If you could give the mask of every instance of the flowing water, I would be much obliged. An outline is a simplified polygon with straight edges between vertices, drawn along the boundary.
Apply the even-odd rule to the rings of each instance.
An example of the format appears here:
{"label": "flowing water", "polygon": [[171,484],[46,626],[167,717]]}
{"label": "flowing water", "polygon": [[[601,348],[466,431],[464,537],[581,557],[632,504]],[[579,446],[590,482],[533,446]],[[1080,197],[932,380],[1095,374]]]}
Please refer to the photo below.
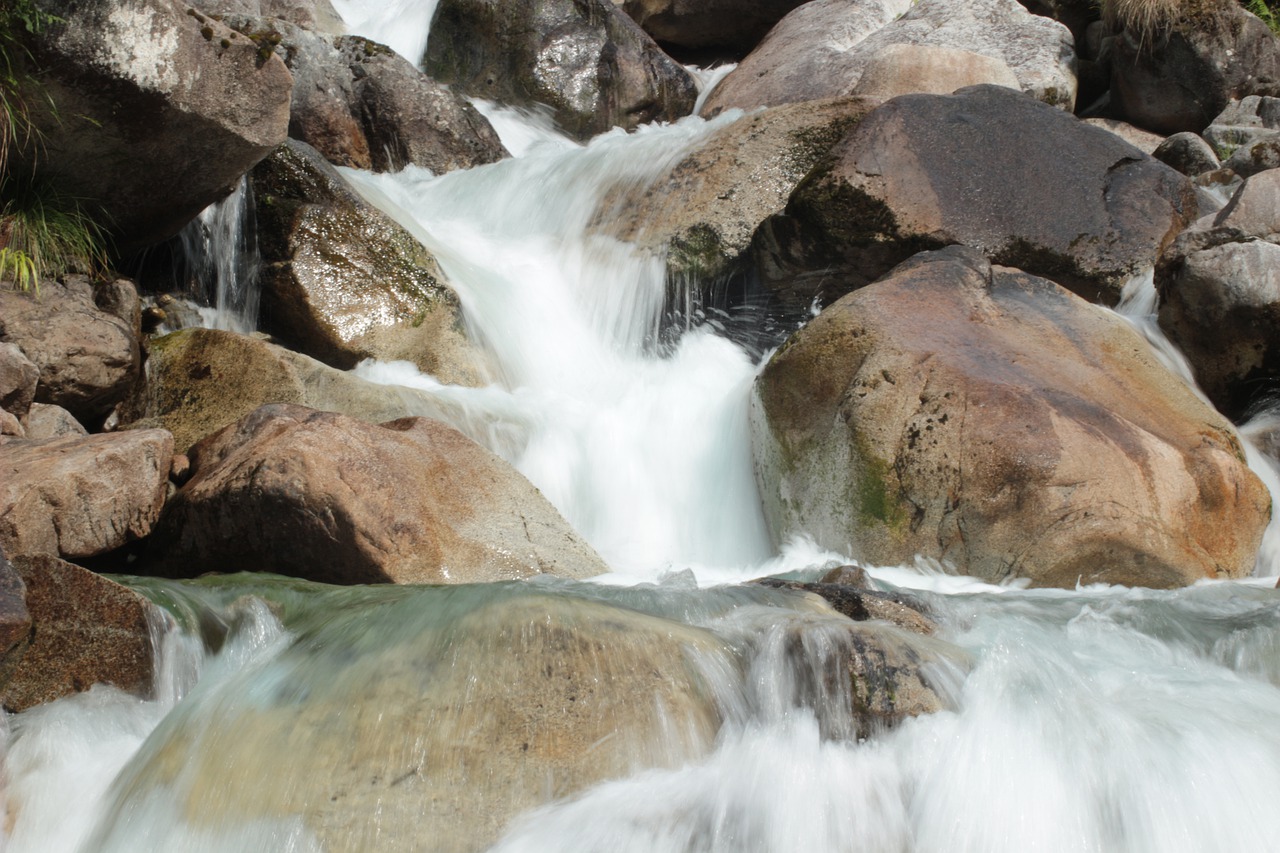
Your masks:
{"label": "flowing water", "polygon": [[[489,388],[447,387],[404,364],[362,364],[365,377],[418,387],[442,399],[538,486],[611,565],[603,584],[555,581],[442,588],[337,588],[249,574],[191,582],[129,580],[168,610],[179,625],[161,644],[157,694],[146,701],[103,687],[7,718],[5,851],[188,851],[455,850],[482,839],[508,851],[975,851],[1270,851],[1280,836],[1280,600],[1271,534],[1255,579],[1168,592],[1101,587],[1056,592],[991,586],[928,563],[868,570],[883,589],[912,589],[940,624],[937,637],[914,640],[946,709],[859,739],[838,685],[819,691],[846,623],[801,598],[738,582],[788,570],[807,577],[848,560],[803,542],[770,542],[754,484],[745,410],[760,358],[712,320],[672,316],[663,260],[596,233],[600,220],[730,116],[608,134],[582,147],[508,110],[486,106],[518,158],[439,178],[411,168],[395,175],[348,175],[434,252],[461,296],[472,335],[490,351],[501,375]],[[625,670],[638,680],[659,672],[662,685],[604,715],[632,721],[600,736],[591,713],[551,738],[559,775],[539,776],[502,750],[510,710],[537,699],[571,660],[597,683]],[[1125,310],[1151,334],[1150,281],[1134,284]],[[420,55],[427,25],[413,16],[400,21],[401,53]],[[362,24],[374,36],[388,19]]]}
{"label": "flowing water", "polygon": [[206,327],[248,333],[256,329],[259,306],[258,274],[260,266],[252,194],[248,179],[243,177],[229,196],[203,210],[178,236],[189,280],[188,293],[200,306],[202,322]]}

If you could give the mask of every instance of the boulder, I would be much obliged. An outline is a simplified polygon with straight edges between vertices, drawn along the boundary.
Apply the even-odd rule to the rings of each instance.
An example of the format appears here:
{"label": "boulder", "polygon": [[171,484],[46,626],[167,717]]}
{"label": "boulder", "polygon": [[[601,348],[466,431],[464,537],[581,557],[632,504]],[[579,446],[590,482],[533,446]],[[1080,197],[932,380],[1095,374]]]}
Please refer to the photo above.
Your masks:
{"label": "boulder", "polygon": [[407,360],[448,384],[483,385],[483,357],[465,335],[460,303],[431,254],[403,228],[361,198],[326,160],[304,143],[290,140],[254,170],[251,179],[257,212],[259,246],[263,265],[260,274],[263,326],[289,346],[343,370],[364,359]]}
{"label": "boulder", "polygon": [[1161,135],[1148,132],[1122,121],[1100,118],[1088,118],[1083,121],[1088,124],[1106,129],[1140,150],[1145,154],[1152,155],[1163,142],[1165,138]]}
{"label": "boulder", "polygon": [[871,588],[860,568],[856,570],[861,580],[854,582],[829,576],[843,570],[837,568],[817,582],[790,581],[777,578],[764,578],[754,582],[774,589],[788,589],[815,595],[823,599],[837,612],[856,622],[876,620],[887,622],[907,632],[928,636],[938,630],[922,601],[905,594],[880,592]]}
{"label": "boulder", "polygon": [[43,133],[40,146],[29,146],[23,157],[70,196],[101,210],[119,251],[126,254],[173,236],[201,210],[229,193],[241,176],[287,136],[291,78],[282,61],[242,35],[175,0],[40,0],[42,8],[60,19],[42,33],[32,51],[41,89],[31,103],[51,103],[58,114],[36,120]]}
{"label": "boulder", "polygon": [[265,406],[191,448],[192,477],[168,504],[143,565],[158,573],[190,577],[206,571],[267,571],[329,583],[468,583],[518,579],[546,573],[579,579],[606,572],[606,566],[534,487],[506,463],[444,423],[423,418],[407,418],[376,426],[342,415],[283,404]]}
{"label": "boulder", "polygon": [[293,74],[289,137],[308,143],[333,164],[382,172],[417,165],[437,174],[497,161],[508,155],[488,121],[460,95],[435,82],[389,48],[357,36],[329,36],[279,20],[248,16],[231,16],[225,22],[247,36],[275,48]]}
{"label": "boulder", "polygon": [[1182,132],[1169,136],[1152,152],[1152,156],[1183,174],[1194,177],[1220,168],[1221,164],[1212,147],[1199,135],[1191,132]]}
{"label": "boulder", "polygon": [[[526,587],[518,591],[450,596],[448,608],[413,599],[414,611],[393,604],[361,609],[362,623],[322,627],[264,673],[247,671],[203,702],[177,714],[129,771],[130,790],[141,794],[122,804],[106,836],[122,842],[155,796],[172,796],[175,809],[145,820],[153,838],[166,838],[171,846],[195,832],[298,818],[324,851],[421,851],[425,838],[434,853],[472,853],[487,849],[515,816],[610,779],[627,777],[646,768],[676,768],[710,754],[721,719],[709,671],[733,671],[734,653],[710,632],[603,603],[541,594]],[[398,625],[386,624],[387,607],[398,608]]]}
{"label": "boulder", "polygon": [[806,0],[613,0],[654,39],[662,44],[695,50],[726,49],[741,57],[754,48],[776,23]]}
{"label": "boulder", "polygon": [[990,84],[1020,90],[1020,83],[1003,59],[987,56],[967,50],[948,47],[905,43],[889,45],[870,57],[852,94],[883,101],[905,94],[918,93],[947,94],[972,85]]}
{"label": "boulder", "polygon": [[1230,169],[1242,177],[1248,177],[1264,171],[1280,168],[1280,131],[1266,138],[1238,148],[1222,163],[1223,167]]}
{"label": "boulder", "polygon": [[0,341],[15,344],[40,371],[34,401],[62,406],[85,423],[98,424],[128,393],[139,377],[140,361],[139,336],[135,326],[98,306],[95,287],[84,276],[66,276],[61,282],[43,281],[38,293],[0,289]]}
{"label": "boulder", "polygon": [[33,403],[28,414],[26,426],[26,437],[35,440],[59,438],[69,436],[83,436],[88,434],[84,427],[66,410],[58,406],[49,404]]}
{"label": "boulder", "polygon": [[37,440],[16,440],[0,446],[0,545],[13,558],[29,555],[47,555],[75,559],[101,555],[148,534],[165,501],[173,446],[172,436],[164,430],[139,431]]}
{"label": "boulder", "polygon": [[[1037,99],[1070,111],[1075,103],[1076,86],[1074,45],[1070,31],[1060,23],[1028,13],[1016,0],[922,0],[914,4],[901,0],[822,0],[804,5],[786,17],[770,34],[708,97],[702,113],[709,116],[729,107],[749,108],[864,92],[858,86],[871,63],[880,82],[868,81],[868,88],[901,94],[912,74],[893,68],[895,54],[900,58],[904,44],[984,55],[990,62],[949,54],[909,52],[912,63],[934,67],[951,65],[969,76],[991,75],[976,82],[1005,83],[1015,77],[1018,88]],[[933,90],[946,85],[935,70],[919,78]],[[947,93],[969,82],[959,75]],[[885,50],[891,50],[889,57],[875,60]]]}
{"label": "boulder", "polygon": [[1159,325],[1187,358],[1201,388],[1222,412],[1239,421],[1257,404],[1273,399],[1280,388],[1280,253],[1280,170],[1271,170],[1249,178],[1227,206],[1212,219],[1186,231],[1163,256],[1157,268],[1156,283],[1160,296]]}
{"label": "boulder", "polygon": [[802,531],[827,549],[850,549],[857,560],[882,565],[902,564],[919,555],[950,562],[958,572],[995,582],[1022,576],[1038,586],[1068,587],[1097,582],[1173,588],[1207,577],[1240,577],[1250,572],[1271,505],[1266,489],[1248,468],[1232,427],[1157,361],[1146,342],[1125,320],[1049,282],[1012,269],[994,268],[973,248],[951,247],[912,258],[880,282],[852,293],[825,310],[772,358],[758,380],[752,410],[753,442],[766,517],[779,540]]}
{"label": "boulder", "polygon": [[1114,304],[1129,277],[1153,265],[1161,250],[1197,215],[1196,191],[1186,178],[1105,130],[1090,126],[1061,111],[1002,87],[980,86],[950,96],[914,95],[900,97],[871,112],[795,190],[783,214],[767,220],[756,234],[755,256],[763,279],[789,299],[806,306],[817,296],[825,303],[880,276],[917,251],[956,243],[980,249],[993,261],[1049,277],[1088,298]]}
{"label": "boulder", "polygon": [[[40,374],[39,368],[27,358],[21,349],[16,344],[3,341],[0,345],[0,408],[19,419],[26,418],[34,398]],[[4,333],[4,315],[0,313],[0,334]]]}
{"label": "boulder", "polygon": [[346,26],[329,0],[199,0],[199,9],[206,14],[225,17],[242,15],[276,19],[314,32],[336,35],[346,32]]}
{"label": "boulder", "polygon": [[741,266],[755,230],[768,216],[781,212],[788,198],[805,174],[876,104],[862,99],[848,98],[785,105],[750,114],[711,134],[667,173],[646,186],[606,196],[593,219],[595,229],[665,256],[669,276],[678,281],[709,284],[726,279]]}
{"label": "boulder", "polygon": [[0,437],[11,437],[22,438],[26,436],[26,430],[24,426],[16,416],[5,410],[0,409]]}
{"label": "boulder", "polygon": [[292,403],[342,413],[376,423],[412,415],[444,418],[458,424],[465,421],[457,412],[419,392],[407,388],[376,384],[258,338],[226,331],[187,329],[153,340],[147,368],[147,377],[121,409],[121,425],[133,428],[162,428],[174,434],[175,447],[182,452],[200,439],[232,423],[267,403]]}
{"label": "boulder", "polygon": [[0,696],[4,692],[30,642],[32,623],[31,616],[26,604],[26,589],[21,578],[2,551],[0,551]]}
{"label": "boulder", "polygon": [[1229,103],[1203,132],[1204,139],[1211,145],[1217,157],[1221,160],[1229,158],[1237,149],[1248,148],[1254,143],[1280,136],[1280,97],[1249,96]]}
{"label": "boulder", "polygon": [[630,130],[646,122],[675,119],[693,112],[697,91],[691,76],[657,47],[647,35],[609,0],[440,0],[430,30],[424,64],[429,75],[470,95],[516,106],[550,105],[555,120],[566,133],[583,140],[617,126]]}
{"label": "boulder", "polygon": [[14,566],[26,589],[26,600],[32,623],[30,642],[7,685],[0,692],[0,700],[7,711],[14,712],[90,689],[93,684],[106,683],[144,697],[151,692],[155,671],[155,641],[169,617],[140,595],[91,571],[51,556],[30,556],[14,559]]}
{"label": "boulder", "polygon": [[[1231,0],[1211,0],[1202,3],[1168,4],[1175,17],[1144,26],[1140,20],[1118,20],[1111,71],[1111,108],[1118,116],[1134,124],[1162,134],[1202,131],[1232,100],[1252,95],[1280,95],[1280,43],[1263,22]],[[1133,4],[1136,9],[1150,8],[1152,4]]]}

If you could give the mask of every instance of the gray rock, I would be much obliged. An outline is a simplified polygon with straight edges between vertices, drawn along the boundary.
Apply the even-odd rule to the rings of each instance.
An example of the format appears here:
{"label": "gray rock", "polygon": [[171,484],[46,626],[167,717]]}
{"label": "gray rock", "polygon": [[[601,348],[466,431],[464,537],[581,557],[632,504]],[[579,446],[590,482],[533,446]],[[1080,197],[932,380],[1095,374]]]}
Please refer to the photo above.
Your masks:
{"label": "gray rock", "polygon": [[689,49],[727,49],[740,56],[751,50],[783,16],[802,4],[806,0],[613,0],[657,42]]}
{"label": "gray rock", "polygon": [[190,452],[192,477],[170,502],[149,543],[144,570],[189,577],[208,571],[249,570],[274,572],[329,583],[473,583],[520,579],[543,573],[581,579],[608,571],[604,563],[527,480],[503,461],[447,425],[424,418],[408,418],[375,425],[342,415],[283,404],[265,406],[195,445]]}
{"label": "gray rock", "polygon": [[1270,136],[1238,148],[1222,163],[1223,167],[1231,170],[1242,177],[1248,177],[1264,171],[1280,168],[1280,131]]}
{"label": "gray rock", "polygon": [[431,254],[403,228],[358,196],[341,175],[312,148],[292,139],[256,168],[250,176],[257,209],[258,237],[263,266],[260,274],[264,327],[293,348],[345,370],[365,358],[410,361],[448,384],[483,385],[484,355],[467,339],[459,301]]}
{"label": "gray rock", "polygon": [[0,436],[9,437],[22,438],[26,437],[26,431],[24,426],[14,414],[0,408]]}
{"label": "gray rock", "polygon": [[[19,419],[25,418],[34,398],[40,374],[39,368],[29,360],[16,344],[4,341],[0,346],[0,408]],[[0,334],[3,334],[3,320],[0,318]]]}
{"label": "gray rock", "polygon": [[517,106],[550,105],[557,123],[568,133],[583,140],[618,125],[628,130],[648,121],[673,120],[692,112],[697,92],[689,73],[663,53],[646,34],[609,0],[440,0],[431,27],[424,64],[431,77],[455,86],[467,94]]}
{"label": "gray rock", "polygon": [[1153,155],[1155,151],[1164,141],[1164,137],[1157,134],[1150,133],[1125,122],[1113,119],[1097,118],[1087,118],[1086,123],[1109,131],[1140,150],[1145,154]]}
{"label": "gray rock", "polygon": [[1212,147],[1200,135],[1190,132],[1182,132],[1170,136],[1155,149],[1152,156],[1185,175],[1192,177],[1218,169],[1221,165]]}
{"label": "gray rock", "polygon": [[923,0],[915,4],[893,0],[868,3],[863,0],[821,0],[798,8],[784,19],[757,48],[710,95],[702,111],[708,116],[730,107],[744,108],[852,94],[873,57],[890,47],[907,44],[969,51],[1004,63],[1018,81],[1021,89],[1039,100],[1070,110],[1075,102],[1076,87],[1074,47],[1070,31],[1059,23],[1029,13],[1014,0]]}
{"label": "gray rock", "polygon": [[801,307],[818,297],[825,305],[848,290],[870,282],[921,249],[957,243],[980,249],[993,261],[1048,277],[1088,298],[1115,304],[1124,283],[1134,274],[1153,265],[1162,248],[1197,215],[1197,201],[1188,179],[1113,135],[1019,93],[995,86],[980,86],[950,96],[908,95],[885,104],[863,119],[793,193],[784,214],[767,219],[755,236],[756,264],[765,283]]}
{"label": "gray rock", "polygon": [[148,534],[165,501],[174,438],[165,430],[139,430],[134,432],[65,437],[45,440],[14,440],[0,446],[0,546],[13,558],[28,555],[47,555],[75,559],[101,555]]}
{"label": "gray rock", "polygon": [[26,604],[26,591],[23,581],[5,555],[0,550],[0,695],[2,695],[28,646],[31,638],[32,619]]}
{"label": "gray rock", "polygon": [[120,251],[126,254],[174,235],[201,210],[228,194],[239,177],[286,138],[291,77],[280,58],[259,55],[259,45],[175,0],[42,0],[42,7],[61,20],[41,34],[34,52],[40,68],[41,95],[56,107],[58,117],[36,116],[42,132],[41,144],[24,152],[25,161],[37,160],[41,174],[55,181],[68,195],[101,210]]}
{"label": "gray rock", "polygon": [[828,308],[780,349],[759,376],[752,412],[753,443],[767,520],[779,541],[801,530],[826,547],[851,549],[857,559],[880,565],[901,564],[918,554],[952,562],[958,572],[996,581],[1022,576],[1041,586],[1074,587],[1078,581],[1162,587],[1185,585],[1203,577],[1240,577],[1251,571],[1271,504],[1265,488],[1246,466],[1233,428],[1158,362],[1128,322],[1048,282],[1011,269],[993,268],[973,249],[952,247],[910,259],[880,282],[852,293]]}

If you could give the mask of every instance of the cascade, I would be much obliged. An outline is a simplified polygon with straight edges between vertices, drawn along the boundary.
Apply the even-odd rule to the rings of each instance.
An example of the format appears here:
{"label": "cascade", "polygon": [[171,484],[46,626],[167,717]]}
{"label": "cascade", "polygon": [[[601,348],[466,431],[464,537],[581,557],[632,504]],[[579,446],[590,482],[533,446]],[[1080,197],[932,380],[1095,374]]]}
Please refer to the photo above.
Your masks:
{"label": "cascade", "polygon": [[260,262],[255,227],[252,191],[245,176],[228,197],[207,207],[179,234],[179,239],[194,291],[191,295],[203,306],[202,319],[207,327],[247,333],[256,330],[259,305],[258,277]]}
{"label": "cascade", "polygon": [[[499,771],[442,806],[428,768],[464,764],[466,732],[502,709],[457,700],[473,716],[449,717],[453,689],[466,698],[509,673],[500,666],[513,639],[499,615],[525,601],[579,615],[608,604],[717,641],[688,650],[690,668],[723,722],[708,744],[669,706],[655,713],[661,736],[630,747],[639,770],[541,797],[494,836],[492,850],[650,853],[838,851],[1021,853],[1028,850],[1186,853],[1269,850],[1280,835],[1280,729],[1280,602],[1273,591],[1280,539],[1269,529],[1255,579],[1165,591],[1103,587],[1042,591],[954,576],[932,563],[867,568],[878,588],[912,590],[940,625],[939,636],[916,641],[946,708],[859,739],[843,685],[828,677],[841,624],[798,598],[739,582],[786,571],[809,580],[848,559],[802,540],[774,545],[765,531],[752,471],[746,411],[760,360],[705,316],[668,329],[664,262],[592,231],[626,189],[645,185],[733,115],[602,135],[584,147],[561,138],[539,118],[484,104],[516,158],[438,177],[413,168],[389,176],[345,172],[355,185],[430,248],[460,295],[472,336],[489,350],[499,374],[488,388],[449,387],[403,363],[364,363],[360,375],[435,394],[540,488],[614,569],[600,582],[539,581],[478,587],[337,588],[249,574],[190,582],[124,579],[171,611],[179,625],[158,646],[158,689],[145,701],[102,686],[7,719],[3,795],[10,825],[0,845],[8,853],[172,850],[320,852],[323,832],[361,840],[361,850],[450,849],[454,836],[421,836],[416,828],[452,808],[482,813],[504,775]],[[334,2],[352,28],[420,58],[434,4]],[[393,778],[360,778],[360,823],[306,823],[333,805],[307,796],[316,777],[365,773],[364,759],[389,756],[401,762]],[[194,257],[238,257],[241,195],[202,215]],[[1121,310],[1161,350],[1150,275],[1131,284]],[[229,295],[211,300],[252,329],[245,277],[232,265],[201,280],[228,282]],[[1280,480],[1264,452],[1249,446],[1254,465],[1276,495]],[[1264,413],[1241,430],[1261,445],[1275,418]],[[593,656],[612,666],[623,652],[602,645]],[[1191,377],[1170,347],[1165,363]]]}

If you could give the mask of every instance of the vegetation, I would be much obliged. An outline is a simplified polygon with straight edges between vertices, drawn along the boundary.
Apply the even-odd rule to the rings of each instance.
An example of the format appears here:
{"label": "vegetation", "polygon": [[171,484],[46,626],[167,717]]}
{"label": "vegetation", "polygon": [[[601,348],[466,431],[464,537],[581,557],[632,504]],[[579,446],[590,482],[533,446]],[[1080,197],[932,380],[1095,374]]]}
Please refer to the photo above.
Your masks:
{"label": "vegetation", "polygon": [[[1230,0],[1102,0],[1101,5],[1104,19],[1115,29],[1124,28],[1135,34],[1143,41],[1180,23],[1192,22],[1219,9]],[[1240,4],[1267,24],[1273,32],[1280,34],[1280,0],[1237,0]]]}
{"label": "vegetation", "polygon": [[1276,11],[1280,4],[1280,0],[1242,0],[1246,8],[1268,25],[1272,32],[1280,35],[1280,12]]}
{"label": "vegetation", "polygon": [[[42,137],[32,118],[30,97],[39,97],[40,86],[24,69],[24,60],[30,57],[25,40],[58,20],[37,7],[33,0],[0,0],[0,281],[8,281],[21,290],[36,290],[40,278],[73,268],[93,272],[105,266],[106,256],[102,231],[76,200],[70,199],[37,174]],[[18,150],[28,154],[20,166],[15,163]]]}

